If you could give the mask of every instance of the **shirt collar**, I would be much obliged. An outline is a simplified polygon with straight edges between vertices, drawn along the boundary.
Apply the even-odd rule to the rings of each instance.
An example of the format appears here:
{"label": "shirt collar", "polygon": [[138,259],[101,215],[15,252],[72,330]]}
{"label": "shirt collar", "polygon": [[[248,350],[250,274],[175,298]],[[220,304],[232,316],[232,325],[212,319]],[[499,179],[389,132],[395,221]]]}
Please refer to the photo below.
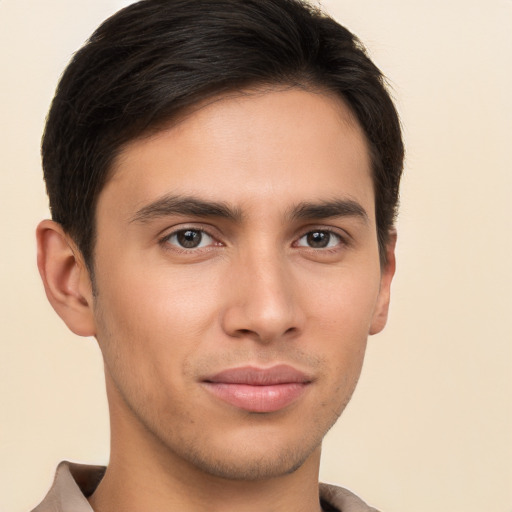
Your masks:
{"label": "shirt collar", "polygon": [[[31,512],[94,512],[87,499],[94,491],[103,477],[106,469],[104,466],[95,466],[78,464],[64,461],[58,465],[52,487],[40,505]],[[367,506],[363,501],[351,492],[340,487],[320,483],[320,497],[322,501],[327,503],[341,512],[378,512],[377,510]]]}

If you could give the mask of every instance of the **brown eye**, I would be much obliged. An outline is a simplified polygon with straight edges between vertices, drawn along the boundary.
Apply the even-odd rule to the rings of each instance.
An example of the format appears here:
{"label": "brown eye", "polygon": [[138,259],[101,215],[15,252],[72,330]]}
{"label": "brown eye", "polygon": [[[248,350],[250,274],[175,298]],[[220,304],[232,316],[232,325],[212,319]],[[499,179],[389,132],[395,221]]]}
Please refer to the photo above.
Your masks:
{"label": "brown eye", "polygon": [[300,238],[297,245],[303,247],[308,247],[316,249],[322,249],[335,247],[340,244],[342,240],[340,236],[330,231],[324,230],[318,230],[316,231],[312,231],[307,233]]}
{"label": "brown eye", "polygon": [[171,234],[167,239],[167,243],[177,246],[183,249],[193,249],[205,247],[213,243],[213,238],[202,230],[192,229],[183,229]]}
{"label": "brown eye", "polygon": [[200,245],[202,238],[202,233],[198,231],[192,230],[188,230],[184,231],[179,231],[176,236],[178,244],[185,248],[194,248]]}

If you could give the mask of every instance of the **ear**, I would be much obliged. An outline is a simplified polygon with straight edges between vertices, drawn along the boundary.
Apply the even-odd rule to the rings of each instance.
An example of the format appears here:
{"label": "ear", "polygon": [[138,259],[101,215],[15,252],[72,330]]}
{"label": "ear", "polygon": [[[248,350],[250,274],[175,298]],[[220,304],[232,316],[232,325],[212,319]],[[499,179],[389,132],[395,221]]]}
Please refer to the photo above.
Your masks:
{"label": "ear", "polygon": [[37,241],[37,264],[44,286],[47,298],[57,313],[72,332],[81,336],[95,336],[95,325],[93,311],[93,297],[90,277],[80,252],[70,237],[64,231],[60,224],[49,220],[44,220],[38,226],[36,231]]}
{"label": "ear", "polygon": [[394,229],[389,235],[389,239],[386,248],[386,262],[381,271],[380,289],[369,333],[371,335],[381,332],[384,328],[387,322],[390,299],[390,289],[396,266],[395,251],[397,237],[397,233]]}

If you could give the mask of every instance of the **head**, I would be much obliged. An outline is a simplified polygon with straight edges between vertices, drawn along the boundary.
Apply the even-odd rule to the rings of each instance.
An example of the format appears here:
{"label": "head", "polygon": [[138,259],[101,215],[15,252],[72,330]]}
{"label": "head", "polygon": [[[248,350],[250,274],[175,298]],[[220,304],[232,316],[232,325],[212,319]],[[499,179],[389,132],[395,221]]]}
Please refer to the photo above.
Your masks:
{"label": "head", "polygon": [[43,166],[52,216],[75,240],[91,272],[94,266],[95,216],[98,197],[111,174],[113,160],[130,141],[157,131],[177,119],[183,112],[208,99],[251,87],[290,86],[313,91],[324,91],[342,99],[351,110],[364,132],[371,158],[378,238],[381,258],[385,258],[385,245],[396,215],[400,177],[403,163],[403,148],[398,117],[379,70],[366,55],[363,47],[354,35],[327,16],[302,1],[278,0],[258,1],[212,0],[146,0],[127,7],[101,25],[68,66],[61,79],[49,113],[42,145]]}
{"label": "head", "polygon": [[[384,328],[394,267],[394,227],[403,154],[398,116],[378,70],[354,35],[330,18],[299,0],[146,0],[127,7],[106,21],[76,54],[61,78],[48,118],[42,146],[43,164],[54,224],[39,227],[40,266],[49,299],[74,333],[97,336],[105,361],[110,407],[116,410],[114,425],[120,439],[144,438],[147,446],[158,443],[179,459],[220,477],[255,479],[292,472],[312,456],[350,398],[361,369],[367,336]],[[223,380],[249,378],[243,372],[281,379],[265,399],[253,394],[249,402]]]}

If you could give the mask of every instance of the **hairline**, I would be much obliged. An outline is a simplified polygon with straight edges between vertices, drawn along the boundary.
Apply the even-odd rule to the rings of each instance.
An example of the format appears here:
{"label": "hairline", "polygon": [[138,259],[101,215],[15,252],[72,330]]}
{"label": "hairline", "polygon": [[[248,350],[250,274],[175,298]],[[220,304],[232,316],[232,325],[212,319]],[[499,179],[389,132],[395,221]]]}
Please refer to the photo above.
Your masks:
{"label": "hairline", "polygon": [[[375,149],[351,104],[344,94],[310,77],[303,80],[266,81],[262,80],[247,81],[246,84],[222,90],[218,88],[198,99],[178,109],[167,116],[159,119],[117,146],[116,150],[112,153],[111,160],[105,172],[104,180],[92,206],[91,215],[89,257],[83,259],[88,270],[94,291],[95,261],[95,252],[97,237],[97,205],[100,197],[105,187],[115,174],[116,170],[122,160],[125,149],[135,142],[151,139],[166,131],[178,126],[199,111],[215,103],[229,99],[254,96],[271,92],[282,92],[296,89],[330,98],[336,103],[345,107],[342,114],[341,109],[337,109],[339,120],[352,127],[356,127],[363,139],[367,152],[374,203],[376,199],[376,188],[375,183],[378,160]],[[379,225],[376,211],[375,210],[376,232],[378,242],[381,267],[386,263],[386,255],[379,238]],[[394,227],[394,222],[385,234],[385,243]]]}

